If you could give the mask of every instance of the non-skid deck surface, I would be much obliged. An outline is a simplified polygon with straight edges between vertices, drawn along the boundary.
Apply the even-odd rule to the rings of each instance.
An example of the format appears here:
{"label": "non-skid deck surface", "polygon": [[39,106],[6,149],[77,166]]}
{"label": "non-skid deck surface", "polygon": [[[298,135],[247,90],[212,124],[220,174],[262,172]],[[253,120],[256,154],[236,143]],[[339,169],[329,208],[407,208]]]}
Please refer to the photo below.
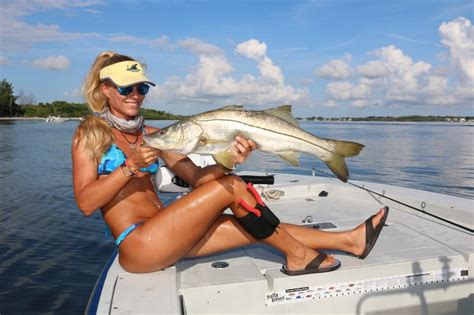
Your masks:
{"label": "non-skid deck surface", "polygon": [[[272,248],[260,244],[207,257],[181,260],[175,267],[148,275],[134,275],[121,271],[116,262],[110,272],[116,274],[115,288],[108,288],[112,298],[110,313],[122,313],[135,310],[131,306],[138,303],[141,311],[150,311],[166,313],[176,310],[189,314],[210,313],[235,313],[252,314],[340,312],[358,314],[374,314],[378,312],[393,312],[402,310],[406,313],[429,312],[436,309],[462,313],[471,308],[474,294],[473,272],[474,250],[472,233],[457,228],[407,207],[357,188],[328,179],[287,175],[278,175],[276,184],[272,186],[257,186],[257,191],[273,190],[272,195],[282,195],[276,200],[266,200],[269,207],[285,222],[319,228],[328,231],[338,231],[350,229],[363,222],[383,205],[390,205],[390,215],[377,243],[368,258],[361,260],[345,253],[330,252],[343,263],[339,270],[329,273],[290,277],[279,272],[285,258]],[[426,200],[428,204],[439,196],[410,191],[410,195],[396,187],[375,185],[375,189],[383,189],[385,194],[400,197],[405,196],[414,204]],[[436,203],[437,211],[462,207],[461,216],[472,212],[470,201],[454,199],[444,204]],[[224,262],[228,266],[224,268],[212,267],[214,262]],[[169,286],[166,282],[175,283],[176,288]],[[328,196],[319,196],[324,191]]]}

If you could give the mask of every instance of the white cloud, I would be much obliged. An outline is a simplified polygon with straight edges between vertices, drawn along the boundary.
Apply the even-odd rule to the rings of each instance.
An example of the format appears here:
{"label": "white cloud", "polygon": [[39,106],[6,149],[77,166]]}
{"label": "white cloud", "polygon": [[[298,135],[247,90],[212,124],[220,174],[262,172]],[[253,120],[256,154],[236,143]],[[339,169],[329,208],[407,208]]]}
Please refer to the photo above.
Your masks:
{"label": "white cloud", "polygon": [[261,76],[262,80],[267,80],[275,83],[280,86],[284,86],[284,78],[280,68],[274,65],[271,59],[267,57],[266,52],[267,47],[265,43],[262,43],[254,39],[252,39],[245,42],[238,44],[235,50],[236,53],[257,61]]}
{"label": "white cloud", "polygon": [[103,12],[99,10],[95,9],[86,9],[85,12],[92,14],[102,14]]}
{"label": "white cloud", "polygon": [[348,79],[351,75],[351,71],[350,67],[344,60],[338,59],[333,59],[328,62],[328,64],[324,65],[316,70],[315,73],[321,77],[329,79],[333,79],[337,80]]}
{"label": "white cloud", "polygon": [[68,58],[64,56],[51,56],[44,58],[40,58],[33,61],[32,64],[34,67],[42,69],[58,71],[63,71],[68,69],[70,65],[70,62]]}
{"label": "white cloud", "polygon": [[295,104],[305,104],[309,97],[309,92],[305,89],[298,89],[285,84],[284,77],[280,68],[273,64],[272,60],[266,55],[266,44],[254,39],[238,44],[234,50],[237,54],[256,61],[259,75],[245,74],[239,79],[234,77],[234,68],[220,48],[197,39],[187,39],[178,43],[179,46],[196,54],[199,60],[193,71],[183,78],[177,77],[170,77],[158,88],[151,93],[151,102],[160,103],[182,103],[183,101],[197,103],[211,103],[222,102],[229,104],[273,105],[286,103]]}
{"label": "white cloud", "polygon": [[358,73],[365,77],[372,79],[377,78],[383,77],[387,76],[390,72],[388,68],[385,64],[384,62],[378,60],[376,61],[369,61],[367,64],[358,66],[357,69]]}
{"label": "white cloud", "polygon": [[2,56],[0,56],[0,64],[7,64],[9,62],[7,58]]}
{"label": "white cloud", "polygon": [[266,51],[267,47],[265,43],[261,43],[257,40],[253,39],[248,40],[248,41],[238,44],[235,50],[235,52],[242,55],[252,59],[257,60],[264,58],[266,55]]}
{"label": "white cloud", "polygon": [[91,7],[102,4],[100,0],[95,1],[79,0],[72,1],[64,0],[37,0],[33,1],[23,0],[17,0],[15,1],[2,1],[2,5],[0,5],[0,26],[1,32],[0,41],[0,45],[4,51],[26,51],[36,44],[49,43],[68,42],[78,40],[94,40],[107,41],[113,43],[127,43],[152,47],[169,48],[169,39],[165,36],[154,38],[138,37],[125,34],[104,34],[93,32],[84,33],[78,32],[69,32],[63,31],[59,25],[53,24],[31,24],[21,19],[26,16],[49,10],[67,10],[73,8],[84,8],[87,12],[96,14],[100,12]]}
{"label": "white cloud", "polygon": [[[474,81],[474,28],[469,20],[461,17],[446,23],[442,23],[439,29],[442,44],[449,49],[449,54],[445,54],[446,58],[445,62],[450,62],[454,67],[456,76],[446,67],[442,65],[435,67],[424,61],[415,61],[399,48],[392,45],[381,47],[371,53],[376,58],[356,67],[358,76],[351,80],[329,82],[326,86],[326,91],[328,98],[327,104],[335,102],[346,104],[357,107],[380,105],[438,105],[442,106],[461,105],[468,105],[474,103],[474,94],[472,89]],[[343,74],[344,64],[341,59],[337,64],[332,59],[328,64],[318,70],[319,74],[334,80],[347,79]]]}
{"label": "white cloud", "polygon": [[358,100],[353,100],[351,104],[354,107],[359,107],[359,108],[368,106],[369,104],[368,100],[364,99],[356,99]]}
{"label": "white cloud", "polygon": [[178,45],[179,46],[185,49],[189,50],[198,55],[214,55],[223,54],[222,50],[218,47],[214,45],[206,43],[198,39],[194,38],[188,38],[190,39],[186,39],[179,42]]}
{"label": "white cloud", "polygon": [[439,33],[441,37],[441,43],[449,49],[451,60],[451,62],[455,65],[460,82],[465,85],[472,85],[474,81],[474,27],[468,19],[462,17],[458,17],[452,21],[443,23],[439,28]]}
{"label": "white cloud", "polygon": [[337,102],[333,99],[329,99],[323,103],[323,106],[331,108],[335,108],[339,106],[338,105]]}
{"label": "white cloud", "polygon": [[371,90],[369,85],[361,83],[355,86],[349,82],[346,81],[342,82],[332,82],[328,84],[326,90],[331,99],[338,100],[361,100],[366,99],[369,97]]}
{"label": "white cloud", "polygon": [[33,0],[35,1],[27,0],[16,0],[14,1],[2,1],[0,8],[2,15],[15,16],[24,16],[32,14],[38,12],[50,9],[59,9],[63,10],[72,7],[83,8],[101,4],[104,1],[98,0]]}

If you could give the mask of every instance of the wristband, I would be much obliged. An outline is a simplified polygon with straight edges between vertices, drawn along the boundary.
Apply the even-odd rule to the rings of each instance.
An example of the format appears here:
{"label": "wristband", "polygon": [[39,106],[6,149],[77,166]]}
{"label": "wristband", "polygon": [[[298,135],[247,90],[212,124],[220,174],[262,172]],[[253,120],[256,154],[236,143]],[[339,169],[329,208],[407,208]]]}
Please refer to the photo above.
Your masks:
{"label": "wristband", "polygon": [[126,161],[120,165],[120,167],[122,171],[126,177],[132,177],[140,171],[137,169],[128,165],[127,165]]}
{"label": "wristband", "polygon": [[134,175],[132,171],[131,172],[130,168],[122,164],[121,166],[120,164],[120,167],[123,173],[126,177],[132,177]]}
{"label": "wristband", "polygon": [[126,159],[124,163],[125,165],[125,166],[129,168],[134,175],[139,172],[141,171],[135,167],[131,165],[130,164]]}

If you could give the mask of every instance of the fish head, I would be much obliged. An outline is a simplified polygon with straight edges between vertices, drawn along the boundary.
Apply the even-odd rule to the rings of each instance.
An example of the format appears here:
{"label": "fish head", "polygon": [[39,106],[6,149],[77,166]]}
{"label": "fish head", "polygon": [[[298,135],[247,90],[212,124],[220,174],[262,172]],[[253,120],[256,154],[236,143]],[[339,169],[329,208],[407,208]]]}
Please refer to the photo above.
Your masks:
{"label": "fish head", "polygon": [[197,124],[190,121],[179,122],[144,136],[144,140],[147,145],[156,149],[176,151],[183,154],[188,154],[193,152],[199,143],[199,140],[202,133],[201,127]]}

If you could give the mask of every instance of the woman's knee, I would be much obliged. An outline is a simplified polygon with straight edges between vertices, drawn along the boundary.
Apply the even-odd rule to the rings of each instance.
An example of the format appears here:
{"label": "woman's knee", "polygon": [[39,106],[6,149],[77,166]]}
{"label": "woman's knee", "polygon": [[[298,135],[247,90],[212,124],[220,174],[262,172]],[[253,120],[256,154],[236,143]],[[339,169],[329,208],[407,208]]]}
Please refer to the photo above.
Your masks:
{"label": "woman's knee", "polygon": [[242,178],[236,175],[228,175],[218,179],[218,180],[221,185],[228,191],[234,195],[238,196],[243,194],[246,190],[246,184],[242,179]]}

